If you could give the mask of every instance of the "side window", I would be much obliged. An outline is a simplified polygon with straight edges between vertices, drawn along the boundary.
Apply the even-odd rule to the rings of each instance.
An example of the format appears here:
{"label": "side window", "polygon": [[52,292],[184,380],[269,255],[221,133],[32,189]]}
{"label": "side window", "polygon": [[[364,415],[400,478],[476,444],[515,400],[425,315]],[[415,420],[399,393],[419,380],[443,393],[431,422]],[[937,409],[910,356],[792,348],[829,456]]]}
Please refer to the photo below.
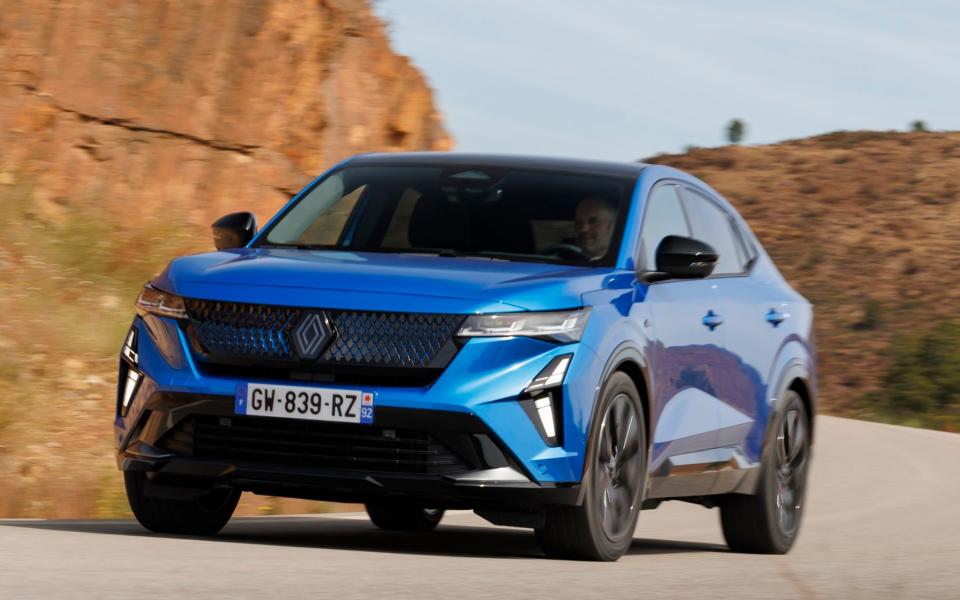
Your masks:
{"label": "side window", "polygon": [[684,191],[686,209],[689,216],[694,237],[710,245],[717,251],[720,258],[713,274],[736,274],[744,272],[748,259],[735,231],[730,216],[717,204],[704,195],[686,187]]}
{"label": "side window", "polygon": [[643,254],[641,260],[646,270],[652,271],[656,270],[655,257],[657,248],[664,237],[671,235],[690,237],[691,233],[681,205],[677,185],[667,184],[662,184],[654,188],[648,199],[641,234],[641,246]]}

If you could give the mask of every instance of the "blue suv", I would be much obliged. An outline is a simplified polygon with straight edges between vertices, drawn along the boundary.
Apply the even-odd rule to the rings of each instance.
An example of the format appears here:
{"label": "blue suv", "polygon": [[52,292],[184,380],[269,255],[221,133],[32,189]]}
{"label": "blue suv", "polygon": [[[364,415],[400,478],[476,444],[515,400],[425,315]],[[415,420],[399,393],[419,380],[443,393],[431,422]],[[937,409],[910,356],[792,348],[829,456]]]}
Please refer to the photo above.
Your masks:
{"label": "blue suv", "polygon": [[815,377],[811,306],[787,284],[743,220],[719,194],[689,174],[663,166],[451,153],[360,155],[337,165],[298,193],[259,233],[252,213],[229,214],[212,225],[217,252],[178,258],[144,287],[136,303],[137,315],[122,347],[114,433],[131,509],[142,525],[156,532],[214,535],[229,520],[241,492],[365,504],[372,522],[384,529],[430,531],[448,508],[472,509],[492,523],[533,528],[547,555],[614,561],[629,548],[640,511],[674,498],[719,509],[725,540],[736,551],[784,553],[794,544],[802,515],[813,428]]}

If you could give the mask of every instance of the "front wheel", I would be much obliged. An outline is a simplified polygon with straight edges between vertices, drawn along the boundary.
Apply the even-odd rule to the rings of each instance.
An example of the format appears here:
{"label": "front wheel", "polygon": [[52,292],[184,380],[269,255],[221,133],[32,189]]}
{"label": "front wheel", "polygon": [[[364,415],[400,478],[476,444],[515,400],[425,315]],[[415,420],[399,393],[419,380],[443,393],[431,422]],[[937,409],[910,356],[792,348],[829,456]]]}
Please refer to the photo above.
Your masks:
{"label": "front wheel", "polygon": [[786,554],[796,541],[803,512],[810,451],[810,420],[802,400],[795,391],[789,389],[775,425],[773,437],[763,459],[757,495],[731,495],[721,500],[720,513],[724,536],[730,549],[736,552],[772,554]]}
{"label": "front wheel", "polygon": [[171,499],[151,496],[146,492],[147,482],[145,473],[125,471],[124,476],[126,492],[131,509],[139,523],[150,531],[161,533],[210,536],[220,531],[230,519],[238,503],[241,493],[239,489],[228,487],[214,489],[198,498],[190,500]]}
{"label": "front wheel", "polygon": [[547,555],[556,557],[615,562],[630,547],[637,521],[645,483],[647,446],[645,419],[638,391],[630,377],[618,371],[612,375],[604,387],[598,412],[599,424],[594,426],[595,445],[590,463],[585,466],[585,500],[579,507],[548,507],[544,527],[536,530],[537,539]]}

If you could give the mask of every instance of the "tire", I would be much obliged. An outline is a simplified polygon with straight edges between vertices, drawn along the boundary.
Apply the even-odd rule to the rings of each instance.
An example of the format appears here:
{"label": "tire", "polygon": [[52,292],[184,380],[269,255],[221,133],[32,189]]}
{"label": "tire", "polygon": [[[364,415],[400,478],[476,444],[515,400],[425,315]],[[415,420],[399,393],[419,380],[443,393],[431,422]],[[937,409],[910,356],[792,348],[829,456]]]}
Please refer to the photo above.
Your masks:
{"label": "tire", "polygon": [[381,529],[395,531],[420,532],[429,532],[436,528],[443,516],[444,511],[439,509],[431,509],[413,505],[398,503],[367,503],[365,507],[369,517],[375,526]]}
{"label": "tire", "polygon": [[537,539],[544,552],[550,557],[602,561],[616,561],[630,548],[645,488],[647,461],[647,431],[640,396],[632,380],[625,373],[615,372],[604,386],[591,436],[593,452],[589,453],[582,484],[585,488],[584,501],[580,506],[547,507],[544,527],[536,530]]}
{"label": "tire", "polygon": [[803,514],[806,482],[810,459],[810,420],[802,400],[796,392],[789,390],[784,399],[783,408],[777,416],[763,461],[756,495],[731,494],[720,502],[721,525],[728,546],[733,552],[768,554],[784,554],[790,550],[796,540]]}
{"label": "tire", "polygon": [[128,472],[123,473],[128,501],[135,517],[144,528],[157,533],[208,536],[216,535],[230,519],[237,505],[241,494],[240,490],[233,488],[216,489],[197,499],[185,500],[151,497],[145,494],[146,479],[145,472]]}

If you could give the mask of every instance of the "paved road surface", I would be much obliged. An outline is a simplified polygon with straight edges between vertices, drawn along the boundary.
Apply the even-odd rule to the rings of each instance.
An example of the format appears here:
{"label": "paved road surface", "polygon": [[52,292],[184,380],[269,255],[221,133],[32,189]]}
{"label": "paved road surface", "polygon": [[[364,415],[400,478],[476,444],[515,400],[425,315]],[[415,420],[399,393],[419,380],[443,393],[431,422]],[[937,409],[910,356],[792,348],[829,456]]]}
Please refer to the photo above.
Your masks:
{"label": "paved road surface", "polygon": [[960,435],[903,428],[826,417],[820,419],[806,520],[797,545],[787,557],[730,554],[723,543],[716,511],[682,503],[668,503],[642,514],[630,553],[614,565],[544,559],[530,531],[489,526],[468,511],[449,514],[434,534],[418,535],[379,532],[360,514],[235,519],[214,541],[147,535],[134,523],[123,521],[0,521],[0,598],[289,598],[497,598],[552,599],[569,598],[960,598]]}

